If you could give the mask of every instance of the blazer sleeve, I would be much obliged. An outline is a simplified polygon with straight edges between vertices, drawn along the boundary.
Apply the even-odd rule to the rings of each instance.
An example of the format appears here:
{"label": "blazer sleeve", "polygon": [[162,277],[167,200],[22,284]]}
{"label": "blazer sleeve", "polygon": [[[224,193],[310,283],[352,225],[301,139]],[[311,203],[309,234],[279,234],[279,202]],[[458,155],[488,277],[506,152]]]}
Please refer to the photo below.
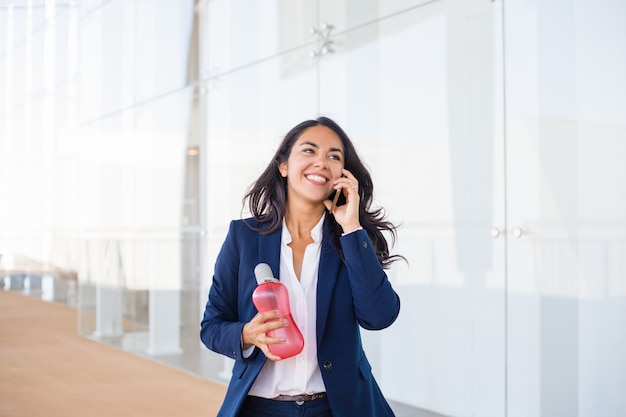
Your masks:
{"label": "blazer sleeve", "polygon": [[359,230],[340,237],[351,288],[356,315],[360,326],[368,330],[379,330],[389,326],[397,319],[400,309],[400,300],[393,288],[373,249],[373,245],[365,230]]}
{"label": "blazer sleeve", "polygon": [[245,321],[240,321],[238,304],[239,290],[239,275],[240,251],[238,246],[236,221],[232,221],[228,233],[215,263],[213,278],[201,326],[200,335],[202,341],[206,347],[213,351],[227,356],[236,360],[244,360],[241,343],[241,334]]}

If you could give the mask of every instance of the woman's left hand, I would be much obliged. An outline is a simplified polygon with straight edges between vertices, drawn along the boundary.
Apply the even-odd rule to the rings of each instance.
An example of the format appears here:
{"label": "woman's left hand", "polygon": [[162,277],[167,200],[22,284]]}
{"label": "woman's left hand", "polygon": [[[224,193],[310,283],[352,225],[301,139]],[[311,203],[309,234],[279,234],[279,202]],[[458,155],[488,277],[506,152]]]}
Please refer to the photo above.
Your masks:
{"label": "woman's left hand", "polygon": [[[341,190],[346,198],[346,204],[341,206],[335,206],[332,212],[337,222],[342,228],[344,233],[348,233],[360,228],[359,213],[360,200],[359,189],[359,185],[358,181],[352,173],[346,169],[342,169],[343,177],[336,179],[333,185],[336,190]],[[324,203],[327,209],[331,210],[332,202],[329,200],[325,200]]]}

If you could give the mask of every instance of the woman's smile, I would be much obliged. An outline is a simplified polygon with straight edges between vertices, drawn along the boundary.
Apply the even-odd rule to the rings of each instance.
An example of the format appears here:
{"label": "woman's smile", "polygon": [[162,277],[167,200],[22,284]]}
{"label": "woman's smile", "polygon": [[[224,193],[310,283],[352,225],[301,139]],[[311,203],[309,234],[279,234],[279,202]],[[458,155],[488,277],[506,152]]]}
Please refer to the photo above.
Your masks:
{"label": "woman's smile", "polygon": [[320,175],[313,174],[309,174],[304,176],[311,182],[318,185],[324,185],[328,182],[328,178],[324,176]]}

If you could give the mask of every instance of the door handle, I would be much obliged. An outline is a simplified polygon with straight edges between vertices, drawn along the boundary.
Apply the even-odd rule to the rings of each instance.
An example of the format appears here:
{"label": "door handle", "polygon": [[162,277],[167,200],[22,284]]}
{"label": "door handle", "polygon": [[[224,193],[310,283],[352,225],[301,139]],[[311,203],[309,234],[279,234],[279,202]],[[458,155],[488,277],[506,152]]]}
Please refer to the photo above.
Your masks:
{"label": "door handle", "polygon": [[506,230],[501,230],[500,228],[496,227],[492,227],[492,228],[490,233],[493,239],[500,237],[500,235],[505,234],[503,233],[510,234],[516,238],[521,238],[524,234],[524,230],[520,227],[516,227],[508,231]]}

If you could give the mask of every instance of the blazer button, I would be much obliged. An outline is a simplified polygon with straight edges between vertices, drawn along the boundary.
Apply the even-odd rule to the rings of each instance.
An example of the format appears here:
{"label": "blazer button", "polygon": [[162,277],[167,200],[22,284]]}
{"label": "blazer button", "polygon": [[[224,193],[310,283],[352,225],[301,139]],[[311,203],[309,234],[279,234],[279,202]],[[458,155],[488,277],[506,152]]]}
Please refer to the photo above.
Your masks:
{"label": "blazer button", "polygon": [[363,248],[367,248],[368,246],[367,242],[362,242],[362,246]]}
{"label": "blazer button", "polygon": [[331,370],[333,366],[331,362],[329,361],[325,361],[323,365],[323,366],[326,371],[330,371]]}

